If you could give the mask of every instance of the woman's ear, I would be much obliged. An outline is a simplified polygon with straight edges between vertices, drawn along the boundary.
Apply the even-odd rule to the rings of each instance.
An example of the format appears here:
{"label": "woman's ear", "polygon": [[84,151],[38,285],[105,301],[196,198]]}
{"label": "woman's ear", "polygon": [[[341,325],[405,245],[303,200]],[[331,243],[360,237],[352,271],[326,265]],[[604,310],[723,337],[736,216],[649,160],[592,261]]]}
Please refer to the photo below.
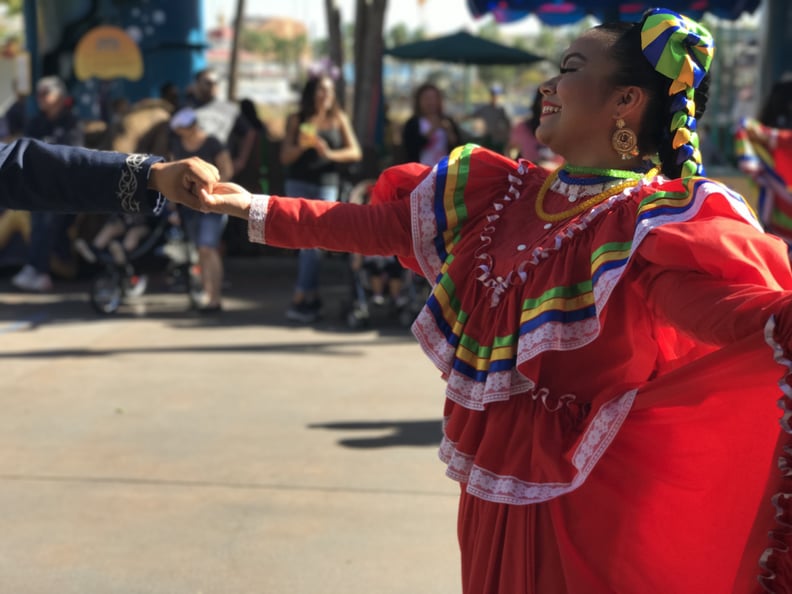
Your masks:
{"label": "woman's ear", "polygon": [[623,119],[640,120],[648,102],[648,93],[646,89],[636,86],[627,86],[617,88],[615,95],[616,111],[615,116]]}

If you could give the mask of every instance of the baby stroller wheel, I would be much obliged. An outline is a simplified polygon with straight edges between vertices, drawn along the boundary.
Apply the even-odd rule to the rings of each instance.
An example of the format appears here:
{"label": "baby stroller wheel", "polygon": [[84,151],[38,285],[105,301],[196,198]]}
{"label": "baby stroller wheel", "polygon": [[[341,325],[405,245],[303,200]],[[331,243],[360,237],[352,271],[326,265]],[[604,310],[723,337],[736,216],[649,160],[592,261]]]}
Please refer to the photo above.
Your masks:
{"label": "baby stroller wheel", "polygon": [[123,301],[124,293],[121,274],[114,270],[112,271],[104,271],[97,276],[92,283],[90,296],[92,306],[98,313],[105,314],[111,314],[116,312]]}

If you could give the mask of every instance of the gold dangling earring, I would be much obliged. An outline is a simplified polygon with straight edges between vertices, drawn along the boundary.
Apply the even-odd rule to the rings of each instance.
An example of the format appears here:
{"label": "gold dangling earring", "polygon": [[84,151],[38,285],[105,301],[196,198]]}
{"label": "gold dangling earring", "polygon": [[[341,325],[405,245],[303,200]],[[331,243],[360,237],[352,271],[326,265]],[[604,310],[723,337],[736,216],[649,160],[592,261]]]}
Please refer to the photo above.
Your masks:
{"label": "gold dangling earring", "polygon": [[625,127],[625,121],[619,117],[616,121],[617,130],[612,134],[612,145],[614,149],[620,156],[622,160],[626,160],[639,156],[637,145],[637,137],[635,133],[632,129]]}

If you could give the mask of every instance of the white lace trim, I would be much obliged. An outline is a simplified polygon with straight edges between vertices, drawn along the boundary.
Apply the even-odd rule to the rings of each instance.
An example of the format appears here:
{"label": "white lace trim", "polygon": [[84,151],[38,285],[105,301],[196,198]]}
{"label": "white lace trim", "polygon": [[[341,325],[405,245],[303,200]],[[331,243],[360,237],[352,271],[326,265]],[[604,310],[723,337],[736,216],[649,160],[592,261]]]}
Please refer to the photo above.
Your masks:
{"label": "white lace trim", "polygon": [[[775,509],[775,524],[768,534],[770,545],[764,550],[759,559],[758,564],[762,571],[758,578],[766,593],[776,591],[778,575],[777,571],[778,559],[789,554],[789,533],[791,526],[785,519],[788,515],[789,501],[792,497],[791,493],[780,491],[771,496],[771,502]],[[774,360],[785,368],[784,376],[778,382],[782,395],[777,404],[784,413],[779,421],[783,431],[788,434],[792,434],[792,388],[789,384],[789,377],[792,372],[792,362],[785,355],[784,348],[775,340],[774,335],[776,323],[775,317],[771,315],[766,324],[764,330],[765,341],[773,350]],[[784,453],[777,459],[777,467],[784,477],[788,477],[792,471],[791,451],[788,447],[784,447]]]}
{"label": "white lace trim", "polygon": [[567,196],[569,202],[573,203],[582,198],[593,196],[602,192],[609,188],[624,182],[623,178],[594,184],[571,184],[563,181],[557,176],[549,188],[555,192]]}
{"label": "white lace trim", "polygon": [[413,322],[412,331],[422,349],[446,378],[446,397],[466,408],[473,410],[483,410],[488,403],[508,400],[512,395],[533,391],[536,385],[533,381],[520,374],[516,369],[488,373],[485,382],[478,381],[469,377],[453,368],[455,357],[455,349],[440,331],[430,311],[425,306]]}
{"label": "white lace trim", "polygon": [[265,231],[265,225],[269,202],[270,195],[252,195],[248,216],[248,237],[249,241],[262,244],[266,244]]}
{"label": "white lace trim", "polygon": [[573,491],[582,485],[616,436],[633,405],[637,390],[632,390],[610,401],[601,407],[587,428],[572,456],[572,464],[576,471],[571,480],[565,483],[540,483],[524,481],[512,476],[500,475],[474,464],[474,456],[457,451],[455,442],[443,437],[439,451],[439,458],[447,464],[446,475],[461,483],[466,483],[466,491],[472,495],[488,501],[513,505],[525,505],[543,502]]}
{"label": "white lace trim", "polygon": [[137,213],[141,212],[141,206],[140,201],[135,199],[138,188],[138,176],[144,163],[149,157],[149,155],[135,153],[127,155],[121,174],[119,181],[117,193],[120,203],[121,209],[126,212]]}
{"label": "white lace trim", "polygon": [[437,166],[431,174],[427,176],[411,193],[410,200],[412,216],[412,227],[413,249],[420,267],[427,279],[433,285],[442,268],[443,263],[437,254],[433,241],[438,234],[436,217],[434,211]]}

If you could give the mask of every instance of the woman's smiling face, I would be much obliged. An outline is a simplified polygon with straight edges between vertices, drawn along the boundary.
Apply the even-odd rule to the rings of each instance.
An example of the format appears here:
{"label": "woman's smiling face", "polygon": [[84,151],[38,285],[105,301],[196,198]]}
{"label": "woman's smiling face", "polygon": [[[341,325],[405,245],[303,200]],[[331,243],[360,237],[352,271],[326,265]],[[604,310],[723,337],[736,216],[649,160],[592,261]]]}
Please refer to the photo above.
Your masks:
{"label": "woman's smiling face", "polygon": [[617,113],[617,89],[610,81],[615,66],[608,51],[612,42],[607,34],[590,30],[573,42],[562,57],[560,74],[540,85],[542,96],[540,124],[536,133],[538,139],[573,164],[586,164],[606,152],[609,159],[614,152],[609,142],[614,129],[614,120]]}

